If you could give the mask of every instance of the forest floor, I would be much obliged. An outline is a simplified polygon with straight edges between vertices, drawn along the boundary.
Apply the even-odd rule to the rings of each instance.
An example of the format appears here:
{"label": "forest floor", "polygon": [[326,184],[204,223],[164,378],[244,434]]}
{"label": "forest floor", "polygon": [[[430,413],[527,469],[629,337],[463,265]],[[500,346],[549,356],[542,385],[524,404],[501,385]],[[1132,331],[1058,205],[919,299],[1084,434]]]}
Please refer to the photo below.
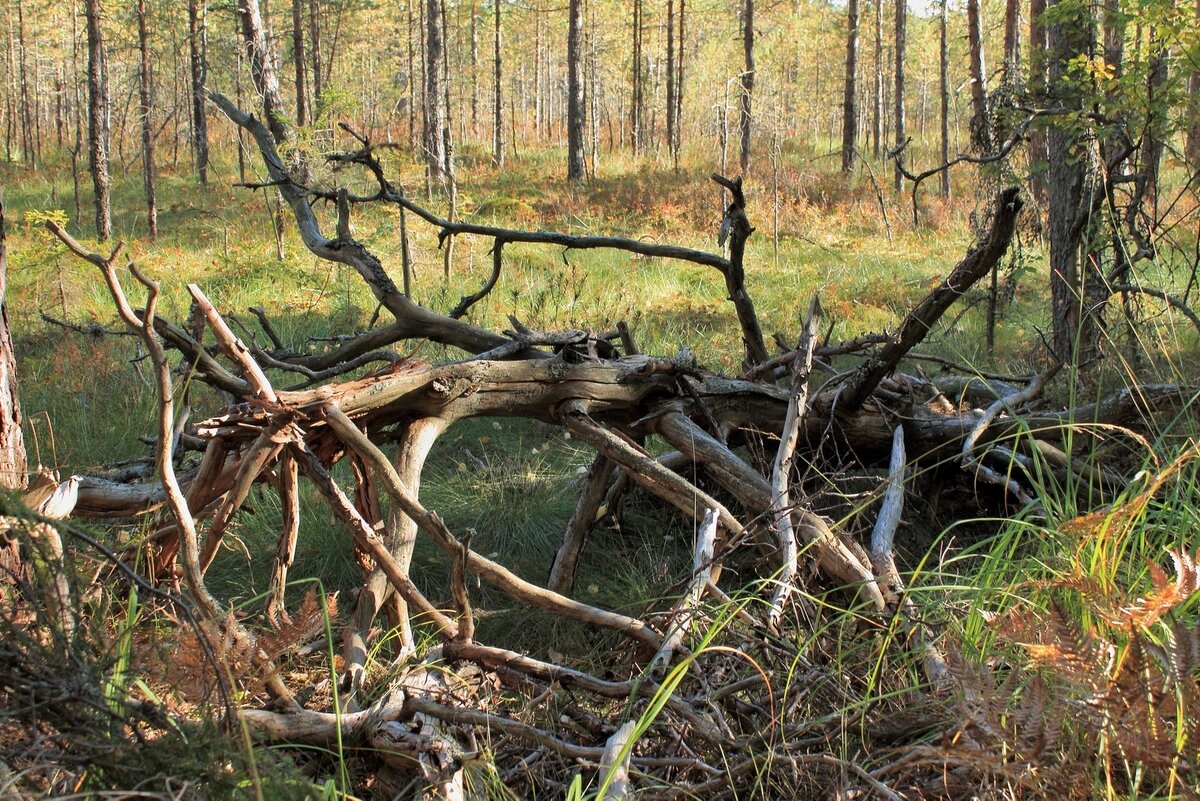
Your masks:
{"label": "forest floor", "polygon": [[[1077,498],[1039,496],[1051,522],[1034,523],[1003,497],[931,464],[912,480],[910,506],[896,548],[912,595],[963,650],[977,656],[999,646],[987,623],[1021,593],[1086,620],[1096,600],[1054,582],[1082,574],[1103,582],[1106,599],[1135,598],[1149,586],[1146,562],[1163,562],[1167,550],[1192,548],[1200,479],[1190,457],[1173,460],[1194,430],[1182,419],[1162,437],[1136,447],[1113,447],[1110,458],[1171,474],[1171,487],[1141,522],[1118,539],[1083,544],[1079,530],[1054,522],[1073,521]],[[908,196],[878,195],[866,173],[847,184],[816,154],[785,153],[775,173],[767,162],[746,180],[749,219],[758,229],[749,242],[746,285],[768,333],[795,343],[801,315],[815,294],[826,309],[823,335],[832,341],[888,330],[956,264],[974,239],[972,222],[987,200],[973,196],[964,179],[952,204],[921,194],[919,225],[913,225]],[[138,340],[123,333],[98,273],[75,260],[45,232],[44,221],[57,218],[86,240],[89,191],[84,187],[83,223],[75,217],[70,173],[51,167],[35,174],[0,165],[8,226],[8,310],[15,341],[30,460],[63,473],[83,473],[150,453],[137,435],[152,433],[158,401]],[[300,243],[290,216],[282,217],[282,256],[275,241],[270,192],[234,188],[236,165],[220,163],[203,191],[182,167],[159,179],[159,232],[157,243],[142,237],[141,182],[133,173],[116,181],[114,237],[125,241],[127,256],[162,285],[162,313],[183,321],[188,315],[186,283],[196,282],[222,311],[251,323],[250,307],[261,307],[286,343],[303,346],[371,327],[376,305],[359,278],[350,270],[315,260]],[[672,355],[683,346],[715,373],[736,374],[743,356],[720,276],[712,270],[624,253],[510,246],[507,269],[494,293],[471,310],[468,319],[496,331],[508,327],[508,315],[540,330],[611,330],[623,320],[645,353]],[[573,492],[592,454],[554,426],[482,418],[457,424],[437,445],[424,475],[421,500],[455,531],[471,531],[473,549],[504,562],[518,574],[543,577],[574,507]],[[517,228],[603,233],[715,251],[723,199],[708,178],[711,168],[686,160],[678,172],[648,160],[612,160],[585,188],[541,178],[558,172],[559,151],[525,152],[500,171],[471,150],[460,155],[458,216]],[[922,346],[923,352],[969,368],[1018,375],[1037,373],[1046,365],[1042,337],[1047,328],[1045,255],[1033,224],[1025,223],[996,280],[1004,297],[989,353],[985,285],[949,313]],[[649,498],[634,496],[619,528],[603,528],[595,537],[580,569],[578,597],[603,607],[636,614],[679,591],[674,581],[689,569],[691,530]],[[1135,379],[1143,383],[1194,383],[1197,332],[1183,318],[1160,313],[1135,332],[1137,356],[1117,358],[1107,371],[1080,381],[1061,379],[1051,397],[1082,404]],[[481,590],[476,601],[480,639],[602,673],[613,642]],[[253,500],[208,578],[221,602],[245,610],[256,608],[266,587],[282,510],[269,492]],[[813,647],[853,676],[853,690],[838,699],[847,718],[878,704],[894,710],[904,705],[912,669],[885,677],[884,654],[854,637],[855,615],[829,616]],[[409,217],[415,259],[413,294],[422,303],[442,313],[486,281],[491,266],[483,245],[460,236],[448,268],[437,248],[436,231]],[[291,575],[298,602],[317,580],[324,592],[352,593],[361,575],[348,542],[313,497],[302,496],[302,512],[313,533],[302,540]],[[814,506],[856,537],[869,536],[876,497],[833,475],[813,497]],[[400,265],[398,219],[394,211],[369,210],[354,219],[355,235],[388,265]],[[366,784],[341,758],[315,761],[304,768],[315,785],[350,793]],[[153,631],[135,648],[148,693],[179,691],[170,682],[170,657],[155,671]],[[413,577],[422,588],[436,588],[449,582],[448,570],[428,543],[418,544]],[[420,168],[398,156],[386,165],[416,197]],[[116,526],[106,532],[111,543],[135,542],[143,532]],[[1133,354],[1126,332],[1114,323],[1114,353]],[[997,771],[1000,798],[1025,781]],[[924,483],[959,482],[955,491],[922,494]],[[428,344],[418,355],[436,363],[452,354]],[[810,615],[838,602],[818,593],[811,600]],[[301,658],[293,666],[297,674],[322,668]],[[443,215],[446,203],[440,194],[424,204]],[[848,744],[832,748],[842,759],[856,759]],[[197,390],[196,406],[217,399]],[[120,608],[137,621],[127,598]],[[1065,756],[1053,768],[1069,773]]]}

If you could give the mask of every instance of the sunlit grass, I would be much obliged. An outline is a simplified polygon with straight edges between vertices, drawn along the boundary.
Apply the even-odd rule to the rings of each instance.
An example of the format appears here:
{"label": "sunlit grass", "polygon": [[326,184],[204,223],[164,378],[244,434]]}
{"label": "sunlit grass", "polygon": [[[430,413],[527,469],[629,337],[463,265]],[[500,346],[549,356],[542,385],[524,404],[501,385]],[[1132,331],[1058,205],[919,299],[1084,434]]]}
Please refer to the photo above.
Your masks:
{"label": "sunlit grass", "polygon": [[[1040,515],[961,478],[956,454],[910,474],[910,527],[898,548],[909,593],[941,640],[983,660],[997,647],[989,621],[1014,609],[1063,603],[1083,621],[1093,613],[1081,599],[1047,589],[1064,580],[1084,576],[1111,590],[1147,588],[1149,562],[1162,563],[1167,549],[1194,549],[1200,490],[1196,461],[1183,462],[1134,519],[1071,528],[1071,521],[1101,503],[1117,511],[1131,498],[1058,471],[1034,453],[1031,468],[1011,467],[1040,503]],[[770,183],[763,175],[747,181],[751,218],[759,228],[748,246],[746,283],[766,331],[794,341],[809,297],[820,294],[833,340],[894,328],[905,312],[950,270],[971,244],[966,200],[950,205],[923,193],[921,227],[912,226],[907,196],[885,195],[886,225],[869,182],[832,175],[813,152],[793,152],[783,168],[776,258]],[[42,321],[41,312],[82,325],[116,326],[110,299],[94,269],[64,254],[38,226],[44,213],[72,209],[70,177],[59,168],[32,175],[4,166],[10,233],[9,312],[15,331],[28,440],[39,462],[73,473],[149,452],[135,435],[151,431],[156,404],[135,339],[70,333]],[[209,190],[200,191],[183,169],[162,178],[159,242],[141,239],[140,178],[119,175],[114,198],[117,236],[127,241],[126,254],[163,285],[162,313],[182,321],[189,309],[184,284],[198,282],[222,310],[233,311],[255,330],[248,306],[263,306],[288,348],[324,348],[314,338],[366,329],[376,302],[351,270],[314,260],[287,223],[282,261],[277,258],[264,194],[229,189],[233,167],[222,163]],[[710,368],[736,373],[741,363],[740,337],[721,275],[706,268],[608,252],[509,245],[500,285],[468,315],[474,323],[502,330],[510,313],[532,328],[609,330],[625,320],[643,352],[672,354],[686,345]],[[547,575],[591,455],[557,430],[543,424],[488,419],[459,422],[438,442],[422,480],[421,500],[478,551],[539,584]],[[506,171],[490,167],[486,154],[465,152],[459,216],[498,225],[613,234],[713,250],[721,200],[700,154],[690,154],[679,173],[651,159],[606,158],[596,180],[583,189],[555,180],[563,154],[546,149],[515,153]],[[837,746],[849,760],[871,712],[901,710],[925,697],[919,663],[906,651],[895,620],[876,638],[863,637],[864,616],[841,593],[798,596],[792,648],[820,666],[791,665],[784,699],[795,717],[842,717],[848,733]],[[574,594],[588,602],[636,615],[679,593],[678,578],[688,572],[692,531],[675,512],[634,493],[626,504],[619,529],[602,524],[591,533]],[[1013,301],[1002,308],[992,354],[986,348],[984,291],[977,287],[932,333],[922,348],[969,366],[1027,374],[1045,367],[1040,344],[1048,323],[1043,250],[1028,236],[1021,259],[1003,270],[1020,278]],[[1063,373],[1054,396],[1080,406],[1134,379],[1187,383],[1195,373],[1197,337],[1189,322],[1142,297],[1143,308],[1157,312],[1135,332],[1111,325],[1115,369],[1096,377]],[[484,586],[471,586],[480,638],[601,670],[615,638],[525,607]],[[265,592],[280,521],[279,498],[267,488],[253,493],[209,575],[212,590],[233,606]],[[447,281],[434,230],[410,217],[416,263],[414,295],[443,313],[487,279],[490,243],[460,237]],[[348,532],[307,492],[293,578],[316,577],[348,598],[361,579]],[[1162,471],[1196,433],[1185,413],[1162,437],[1149,443],[1080,422],[1058,436],[1066,452],[1100,457],[1130,473]],[[357,209],[353,229],[399,278],[399,227],[395,209]],[[449,607],[449,564],[441,552],[421,538],[414,557],[412,576],[435,604]],[[958,481],[990,515],[958,521],[923,506],[925,489]],[[764,762],[753,792],[782,798],[797,787]],[[398,156],[388,166],[419,199],[419,167]],[[485,765],[475,777],[485,794],[505,795]],[[750,579],[734,596],[752,605],[762,589]],[[372,667],[385,670],[392,650],[385,633]],[[71,228],[86,239],[91,229],[89,206]],[[218,409],[212,393],[199,393],[197,408]],[[434,360],[455,355],[435,346],[421,354]],[[850,530],[863,527],[853,512],[842,519]],[[444,214],[445,199],[436,195],[428,206]],[[746,577],[765,571],[756,563],[743,565]]]}

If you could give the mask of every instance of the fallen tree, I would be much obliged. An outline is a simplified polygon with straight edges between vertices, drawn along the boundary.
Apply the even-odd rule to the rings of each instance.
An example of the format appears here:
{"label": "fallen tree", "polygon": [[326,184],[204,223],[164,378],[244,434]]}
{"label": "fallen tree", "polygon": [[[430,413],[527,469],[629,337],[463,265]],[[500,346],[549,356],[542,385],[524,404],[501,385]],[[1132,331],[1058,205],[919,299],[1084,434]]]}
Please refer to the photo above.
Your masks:
{"label": "fallen tree", "polygon": [[[823,744],[841,721],[787,719],[797,695],[794,593],[811,563],[827,589],[843,589],[869,631],[898,614],[934,688],[946,681],[945,661],[902,582],[893,552],[907,465],[947,462],[1029,506],[1020,468],[1038,456],[1082,481],[1119,486],[1123,477],[1066,458],[1063,429],[1075,423],[1124,426],[1192,395],[1182,386],[1135,387],[1073,412],[1030,410],[1056,368],[1017,381],[958,375],[935,381],[903,373],[902,365],[952,305],[999,262],[1011,241],[1022,199],[1014,188],[998,195],[988,233],[905,318],[896,332],[839,344],[819,341],[819,305],[814,301],[798,346],[769,354],[744,279],[745,242],[752,232],[740,179],[712,176],[731,197],[721,227],[728,255],[614,237],[523,231],[441,218],[415,203],[389,181],[369,139],[355,134],[361,148],[329,157],[340,166],[358,166],[376,179],[379,190],[369,195],[311,189],[290,174],[271,129],[215,92],[211,100],[256,141],[272,185],[290,206],[305,244],[315,256],[354,268],[392,320],[322,353],[298,353],[283,347],[262,310],[255,310],[270,348],[240,339],[198,286],[188,286],[201,325],[181,326],[156,314],[157,286],[134,268],[131,275],[150,290],[145,309],[131,308],[118,271],[120,248],[108,256],[92,253],[52,222],[47,225],[76,255],[98,267],[127,326],[141,336],[153,358],[163,408],[156,440],[159,480],[140,484],[80,477],[74,514],[107,517],[144,515],[166,507],[150,540],[154,576],[182,578],[198,611],[216,626],[274,701],[274,708],[241,710],[244,724],[268,737],[294,743],[363,745],[382,757],[397,794],[407,785],[449,798],[462,796],[463,769],[481,752],[480,737],[500,737],[496,766],[515,780],[553,788],[578,763],[597,767],[606,786],[702,796],[731,794],[765,760],[824,768],[885,797],[898,797],[865,769],[825,753]],[[628,332],[536,332],[514,320],[510,331],[490,332],[463,319],[503,276],[505,246],[520,242],[567,249],[608,248],[711,267],[721,273],[741,331],[745,374],[727,377],[702,369],[685,349],[670,357],[639,354]],[[473,417],[516,417],[561,427],[595,454],[547,582],[539,584],[478,552],[419,499],[424,465],[437,440],[458,422]],[[309,482],[351,538],[364,566],[363,584],[342,630],[343,677],[337,710],[305,710],[256,630],[286,625],[285,587],[300,530],[300,479]],[[581,601],[573,591],[580,553],[606,499],[632,485],[676,509],[703,531],[678,604],[632,616]],[[352,209],[363,203],[389,203],[437,228],[441,242],[464,233],[492,240],[493,271],[485,285],[442,316],[403,295],[380,260],[352,235]],[[522,603],[628,641],[614,652],[608,678],[476,640],[468,575]],[[276,491],[284,514],[262,627],[225,614],[205,586],[205,572],[255,485]],[[884,502],[869,551],[811,506],[799,482],[801,460],[820,460],[831,450],[862,465],[889,464]],[[166,347],[177,351],[190,378],[233,396],[235,403],[180,431],[175,425]],[[382,694],[366,686],[365,666],[376,619],[386,609],[399,633],[395,657],[402,669]],[[413,582],[413,546],[418,535],[434,542],[451,568],[451,587],[432,599]],[[401,355],[392,346],[424,339],[461,349],[463,358],[438,365]],[[722,566],[746,548],[756,550],[762,575],[722,588]],[[336,203],[335,235],[326,236],[312,204],[322,199]],[[187,441],[202,449],[201,458],[175,475],[176,448]],[[341,460],[352,466],[353,486],[346,489],[329,472]],[[419,654],[414,625],[432,631],[438,646]],[[650,434],[661,437],[674,451],[654,456],[643,446]],[[830,370],[833,358],[862,357],[850,370]],[[815,388],[809,378],[823,369],[832,377]],[[633,734],[623,718],[646,721]]]}

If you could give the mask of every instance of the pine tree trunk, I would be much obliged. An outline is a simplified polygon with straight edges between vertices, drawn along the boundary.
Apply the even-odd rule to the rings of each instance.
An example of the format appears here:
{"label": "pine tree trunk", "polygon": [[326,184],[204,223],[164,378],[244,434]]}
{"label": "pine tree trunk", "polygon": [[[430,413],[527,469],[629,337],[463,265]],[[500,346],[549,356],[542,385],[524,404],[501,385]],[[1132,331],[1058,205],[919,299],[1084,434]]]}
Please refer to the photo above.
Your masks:
{"label": "pine tree trunk", "polygon": [[72,0],[71,29],[71,66],[73,101],[72,105],[73,127],[73,145],[69,150],[71,158],[71,168],[74,210],[74,221],[81,222],[83,217],[80,184],[79,160],[82,153],[83,141],[83,92],[80,79],[79,58],[79,20],[77,0]]}
{"label": "pine tree trunk", "polygon": [[472,0],[470,7],[471,17],[470,37],[471,41],[470,63],[471,99],[471,127],[472,139],[478,139],[478,120],[480,103],[478,74],[479,58],[479,44],[478,27],[479,15],[476,3]]}
{"label": "pine tree trunk", "polygon": [[1156,25],[1150,28],[1149,45],[1150,49],[1149,72],[1147,76],[1146,101],[1149,113],[1143,133],[1142,148],[1145,172],[1147,177],[1146,193],[1151,205],[1153,219],[1158,219],[1158,199],[1162,156],[1164,151],[1169,112],[1166,107],[1169,101],[1164,95],[1168,78],[1169,62],[1168,44],[1163,40]]}
{"label": "pine tree trunk", "polygon": [[[543,100],[544,96],[543,43],[543,23],[540,8],[534,10],[534,48],[533,57],[534,79],[533,95],[534,107],[534,139],[541,143],[543,135],[543,123],[548,117]],[[548,136],[548,125],[545,130]]]}
{"label": "pine tree trunk", "polygon": [[500,6],[497,2],[494,12],[494,62],[493,77],[494,81],[493,112],[493,161],[497,167],[504,167],[505,153],[502,86],[503,71],[502,50],[502,16]]}
{"label": "pine tree trunk", "polygon": [[303,11],[303,0],[292,0],[292,25],[295,98],[296,96],[296,125],[301,126],[306,125],[308,100],[307,87],[307,66],[306,62]]}
{"label": "pine tree trunk", "polygon": [[842,171],[847,173],[853,170],[856,157],[857,129],[857,80],[859,0],[848,0],[847,11],[848,24],[847,33],[846,60],[842,136]]}
{"label": "pine tree trunk", "polygon": [[740,126],[741,144],[740,165],[742,174],[747,173],[750,161],[752,118],[752,103],[755,78],[755,66],[753,53],[754,39],[754,0],[745,0],[743,20],[743,43],[745,66],[741,78],[741,105]]}
{"label": "pine tree trunk", "polygon": [[643,144],[642,137],[643,105],[643,53],[642,49],[643,37],[642,0],[634,0],[632,10],[632,64],[631,87],[630,126],[632,148],[635,155],[640,155]]}
{"label": "pine tree trunk", "polygon": [[[906,140],[906,122],[905,111],[906,89],[906,22],[907,0],[896,0],[895,15],[895,64],[894,115],[895,147],[902,147]],[[894,186],[897,192],[902,189],[904,178],[897,163],[894,173]]]}
{"label": "pine tree trunk", "polygon": [[5,19],[7,34],[5,41],[5,79],[4,83],[5,105],[4,121],[6,162],[12,163],[14,159],[13,144],[16,133],[15,129],[16,107],[14,97],[15,89],[13,85],[14,67],[16,60],[15,56],[14,29],[11,18],[12,14],[11,8],[5,5]]}
{"label": "pine tree trunk", "polygon": [[[1192,70],[1188,82],[1187,113],[1187,124],[1185,142],[1185,156],[1194,172],[1200,162],[1200,65],[1195,65]],[[1200,20],[1200,0],[1196,0],[1195,11],[1196,17]]]}
{"label": "pine tree trunk", "polygon": [[30,93],[30,83],[27,66],[27,57],[28,43],[25,36],[24,5],[21,0],[16,1],[17,23],[17,41],[19,57],[19,79],[23,159],[32,169],[37,169],[37,152],[34,133],[34,113]]}
{"label": "pine tree trunk", "polygon": [[441,0],[427,0],[426,9],[425,118],[423,141],[427,177],[431,186],[444,178],[445,152],[442,130],[445,126],[446,113],[442,83],[442,61],[443,41]]}
{"label": "pine tree trunk", "polygon": [[104,42],[100,25],[101,17],[101,0],[87,0],[85,7],[88,36],[89,148],[94,195],[97,238],[102,241],[110,240],[112,234],[107,126],[109,101],[104,66]]}
{"label": "pine tree trunk", "polygon": [[269,41],[260,11],[258,0],[238,0],[238,8],[244,42],[251,67],[251,76],[255,87],[262,99],[265,122],[277,143],[282,143],[289,138],[285,112],[281,97],[274,54],[269,45]]}
{"label": "pine tree trunk", "polygon": [[406,48],[408,84],[408,138],[410,147],[415,151],[417,144],[417,128],[416,124],[417,94],[418,83],[416,71],[416,27],[413,6],[419,0],[406,0],[406,22],[407,44]]}
{"label": "pine tree trunk", "polygon": [[[948,164],[950,157],[949,105],[950,99],[948,40],[948,0],[941,0],[939,20],[940,39],[939,44],[940,99],[941,159],[942,164]],[[950,169],[944,169],[940,175],[941,195],[949,201],[951,195]]]}
{"label": "pine tree trunk", "polygon": [[872,103],[872,128],[873,154],[876,159],[881,158],[883,146],[883,115],[884,93],[883,46],[883,0],[874,0],[875,23],[874,30],[874,62],[873,67],[874,79]]}
{"label": "pine tree trunk", "polygon": [[209,153],[206,113],[205,84],[207,77],[206,31],[206,0],[189,0],[189,42],[193,123],[192,134],[195,162],[199,182],[201,186],[207,186]]}
{"label": "pine tree trunk", "polygon": [[[1048,85],[1048,52],[1047,29],[1042,17],[1046,9],[1046,0],[1030,0],[1029,91],[1030,97],[1035,104],[1047,103]],[[1031,167],[1030,189],[1038,203],[1044,203],[1048,194],[1046,170],[1049,158],[1047,136],[1044,126],[1036,125],[1031,129],[1029,146]]]}
{"label": "pine tree trunk", "polygon": [[136,8],[140,62],[139,77],[139,94],[142,129],[143,177],[147,206],[148,235],[151,241],[157,239],[158,227],[155,183],[156,175],[153,120],[152,115],[152,80],[149,49],[149,40],[146,9],[146,0],[138,0]]}
{"label": "pine tree trunk", "polygon": [[1005,25],[1004,48],[1005,57],[1004,66],[1005,80],[1011,82],[1020,80],[1020,51],[1021,47],[1020,34],[1020,15],[1021,5],[1020,0],[1006,0],[1005,13]]}
{"label": "pine tree trunk", "polygon": [[319,0],[310,0],[309,7],[309,45],[312,73],[312,91],[314,102],[309,115],[313,122],[319,116],[321,105],[321,97],[324,91],[323,68],[323,62],[321,46],[321,16]]}
{"label": "pine tree trunk", "polygon": [[[1081,223],[1084,213],[1085,182],[1089,159],[1080,156],[1081,135],[1075,125],[1055,124],[1050,128],[1048,136],[1048,220],[1049,224],[1051,305],[1054,348],[1059,359],[1073,363],[1088,361],[1097,351],[1100,334],[1098,313],[1084,297],[1085,281],[1079,263],[1079,251],[1087,226]],[[1079,54],[1089,52],[1092,44],[1091,22],[1087,10],[1073,9],[1059,16],[1047,28],[1048,89],[1054,101],[1063,108],[1082,110],[1083,102],[1080,89],[1069,73],[1069,62]]]}
{"label": "pine tree trunk", "polygon": [[992,138],[988,107],[984,50],[979,0],[967,0],[968,41],[972,104],[973,111],[971,128],[973,145],[981,152],[989,152],[992,147]]}
{"label": "pine tree trunk", "polygon": [[567,58],[568,80],[568,169],[567,174],[568,180],[581,181],[585,179],[585,153],[584,144],[585,98],[584,94],[582,40],[583,36],[583,0],[569,0],[569,15]]}
{"label": "pine tree trunk", "polygon": [[676,110],[675,93],[676,68],[675,63],[675,11],[674,0],[668,0],[667,5],[666,36],[667,40],[666,63],[666,136],[668,153],[674,155],[675,127],[675,114]]}
{"label": "pine tree trunk", "polygon": [[678,25],[678,44],[676,52],[676,65],[677,73],[675,83],[675,139],[673,143],[673,149],[676,165],[682,145],[684,81],[685,43],[685,32],[686,0],[679,0]]}

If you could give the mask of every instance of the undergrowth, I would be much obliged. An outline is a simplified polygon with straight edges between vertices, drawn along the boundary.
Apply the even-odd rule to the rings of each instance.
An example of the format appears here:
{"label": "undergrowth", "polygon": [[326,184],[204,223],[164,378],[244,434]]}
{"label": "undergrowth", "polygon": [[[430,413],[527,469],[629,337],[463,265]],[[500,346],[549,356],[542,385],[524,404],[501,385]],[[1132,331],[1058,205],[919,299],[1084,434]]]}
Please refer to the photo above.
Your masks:
{"label": "undergrowth", "polygon": [[[809,762],[810,774],[765,757],[741,783],[750,798],[827,796],[860,764],[873,780],[914,798],[1195,798],[1200,744],[1200,577],[1196,564],[1200,477],[1191,427],[1181,420],[1152,442],[1078,423],[1061,431],[1064,450],[1143,467],[1141,481],[1122,493],[1062,471],[1037,454],[1011,468],[1033,489],[1040,510],[1020,509],[970,484],[953,462],[923,467],[909,485],[909,542],[899,543],[906,585],[949,658],[951,681],[938,692],[930,689],[898,623],[873,621],[839,592],[803,592],[794,604],[786,691],[772,699],[779,730],[763,733],[768,746],[816,738],[831,760]],[[181,615],[175,600],[149,596],[81,538],[67,549],[75,630],[64,632],[31,575],[9,575],[0,616],[0,791],[61,796],[124,788],[169,798],[345,798],[370,784],[336,745],[323,752],[269,749],[247,741],[211,694],[221,687],[238,701],[256,696],[256,682],[231,683],[247,661]],[[70,196],[69,175],[51,168],[13,183],[13,167],[4,165],[11,221],[9,303],[17,340],[27,436],[35,462],[77,472],[146,453],[133,434],[149,430],[156,403],[134,340],[104,332],[115,318],[100,282],[47,241],[38,222]],[[834,180],[800,153],[785,170],[776,260],[766,189],[749,181],[749,205],[761,229],[751,241],[747,285],[768,330],[794,336],[800,302],[819,290],[836,339],[888,328],[948,270],[970,234],[965,213],[931,198],[923,201],[924,226],[908,224],[906,198],[887,198],[896,239],[888,242],[870,185]],[[314,262],[289,231],[283,261],[275,261],[263,197],[214,187],[200,199],[187,176],[167,174],[160,185],[162,238],[154,245],[136,239],[137,179],[116,181],[117,226],[142,268],[163,281],[164,313],[184,318],[183,283],[197,280],[222,308],[263,307],[289,347],[311,348],[318,339],[369,327],[375,305],[354,274]],[[632,327],[643,352],[671,353],[687,345],[713,368],[736,372],[738,335],[719,276],[702,269],[619,255],[508,247],[506,273],[494,295],[471,311],[472,322],[502,329],[509,313],[540,329]],[[460,423],[439,442],[425,474],[421,498],[479,551],[532,578],[545,576],[588,457],[555,428],[492,419]],[[699,158],[678,173],[618,164],[583,190],[532,180],[542,164],[533,153],[504,173],[483,166],[463,179],[463,215],[486,222],[619,234],[712,248],[719,209]],[[638,613],[680,593],[672,578],[686,573],[693,532],[638,494],[594,529],[575,594],[607,608]],[[307,496],[291,595],[297,618],[272,647],[284,666],[332,702],[338,691],[325,657],[340,648],[328,635],[360,576],[349,537]],[[1044,279],[1031,274],[1041,245],[1030,233],[1008,269],[1013,291],[988,354],[979,295],[935,332],[931,348],[956,361],[1024,373],[1041,367],[1035,354],[1045,322]],[[1118,370],[1061,381],[1061,395],[1078,407],[1132,375],[1176,382],[1193,374],[1196,333],[1162,310],[1137,329],[1112,328]],[[603,674],[613,638],[506,602],[498,593],[472,588],[481,635]],[[280,514],[275,494],[254,496],[210,573],[210,588],[247,617],[260,611]],[[413,221],[417,299],[443,312],[486,279],[490,260],[469,237],[460,238],[447,282],[433,233]],[[696,648],[709,669],[750,671],[744,658],[710,648],[715,632],[740,626],[735,607],[761,596],[761,586],[748,586],[728,606],[708,605]],[[388,263],[400,262],[395,213],[371,211],[355,219],[355,233]],[[927,491],[950,475],[958,491],[995,509],[994,518],[954,522],[954,509],[931,510]],[[504,781],[486,757],[470,767],[478,798],[534,797],[536,787]],[[434,601],[447,603],[448,568],[424,542],[414,557],[418,584]],[[578,798],[601,795],[607,778],[563,765],[557,788]],[[367,668],[378,676],[394,671],[392,637],[384,632]],[[5,534],[33,554],[39,546],[25,517]],[[94,533],[104,543],[122,545],[145,532],[114,529]],[[635,722],[654,714],[657,700],[629,710]],[[416,165],[399,160],[388,167],[412,180]],[[42,313],[84,328],[76,333],[42,319]]]}

